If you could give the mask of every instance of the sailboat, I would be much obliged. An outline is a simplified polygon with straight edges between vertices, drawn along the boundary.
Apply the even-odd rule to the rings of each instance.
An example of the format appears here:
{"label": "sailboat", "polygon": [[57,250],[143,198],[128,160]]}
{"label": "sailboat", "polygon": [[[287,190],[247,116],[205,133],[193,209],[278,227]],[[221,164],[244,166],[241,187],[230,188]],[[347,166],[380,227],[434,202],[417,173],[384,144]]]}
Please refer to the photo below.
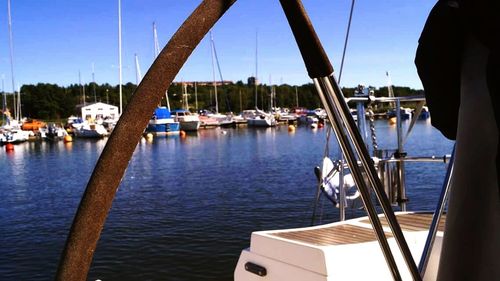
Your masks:
{"label": "sailboat", "polygon": [[245,113],[245,117],[248,126],[259,127],[271,127],[276,126],[277,122],[273,114],[264,111],[258,108],[257,102],[258,100],[258,60],[258,38],[256,33],[256,66],[255,73],[256,73],[254,82],[255,84],[255,111],[247,111],[243,113]]}
{"label": "sailboat", "polygon": [[[161,106],[161,102],[154,111],[154,112],[145,130],[145,133],[151,133],[154,135],[175,135],[180,133],[180,124],[175,118],[170,110],[168,98],[168,93],[165,93],[167,106]],[[156,25],[153,21],[153,31],[154,55],[156,60],[159,53],[159,46]],[[137,84],[139,84],[142,79],[140,72],[138,60],[136,55],[136,72]]]}
{"label": "sailboat", "polygon": [[212,59],[212,65],[213,83],[215,98],[215,113],[206,114],[208,118],[216,121],[217,124],[222,127],[232,127],[236,125],[232,115],[228,115],[219,113],[218,99],[217,88],[217,84],[215,70],[215,64],[216,62],[220,78],[221,84],[223,84],[223,79],[221,70],[217,54],[213,37],[211,30],[210,32],[210,40]]}
{"label": "sailboat", "polygon": [[4,108],[2,113],[6,118],[6,124],[3,124],[0,130],[0,144],[13,143],[19,143],[27,141],[29,138],[34,136],[34,133],[31,131],[26,131],[21,128],[22,123],[21,116],[22,116],[21,109],[21,92],[19,88],[16,95],[16,87],[14,75],[14,66],[13,43],[12,27],[11,8],[11,1],[7,0],[9,38],[10,56],[11,75],[13,96],[14,118],[12,118],[10,111],[6,107],[5,96],[4,92]]}
{"label": "sailboat", "polygon": [[184,109],[173,110],[172,113],[176,121],[180,123],[180,129],[184,131],[196,131],[200,128],[201,122],[199,116],[190,112],[189,109],[187,86],[186,84],[183,84],[183,97]]}

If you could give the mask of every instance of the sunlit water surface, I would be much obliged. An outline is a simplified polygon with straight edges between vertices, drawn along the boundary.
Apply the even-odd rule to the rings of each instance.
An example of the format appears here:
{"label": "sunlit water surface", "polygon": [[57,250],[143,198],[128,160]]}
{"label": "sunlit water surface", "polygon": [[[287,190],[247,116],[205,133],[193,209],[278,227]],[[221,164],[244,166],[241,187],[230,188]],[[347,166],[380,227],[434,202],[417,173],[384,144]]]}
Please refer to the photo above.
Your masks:
{"label": "sunlit water surface", "polygon": [[[152,143],[144,142],[139,143],[115,199],[97,248],[88,280],[232,280],[234,268],[241,250],[249,246],[251,231],[306,226],[310,224],[316,184],[313,168],[319,165],[325,152],[326,129],[312,130],[304,126],[291,133],[283,126],[266,129],[224,129],[202,130],[185,138],[175,137],[156,138]],[[50,280],[54,277],[62,249],[81,196],[106,140],[77,140],[70,144],[41,142],[33,142],[16,145],[13,152],[0,151],[0,280]],[[407,164],[407,177],[409,209],[430,210],[435,206],[446,168],[444,164]],[[411,156],[442,156],[451,152],[452,144],[426,122],[418,121],[405,147]],[[377,121],[377,139],[381,148],[397,148],[395,129],[385,121]],[[322,213],[318,218],[325,222],[337,220],[339,212],[324,199],[321,204]],[[338,157],[337,147],[332,142],[329,156]],[[352,210],[348,216],[357,214]]]}

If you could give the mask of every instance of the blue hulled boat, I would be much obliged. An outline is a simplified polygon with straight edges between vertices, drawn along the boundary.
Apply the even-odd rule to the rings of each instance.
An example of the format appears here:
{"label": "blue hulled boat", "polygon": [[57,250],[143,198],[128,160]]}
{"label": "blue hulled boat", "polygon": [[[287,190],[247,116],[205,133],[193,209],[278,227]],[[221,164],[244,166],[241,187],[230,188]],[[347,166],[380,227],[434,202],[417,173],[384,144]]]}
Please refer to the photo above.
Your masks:
{"label": "blue hulled boat", "polygon": [[180,126],[178,122],[171,116],[171,112],[165,107],[157,107],[154,112],[152,117],[150,120],[148,125],[146,129],[146,133],[151,133],[155,135],[160,135],[179,134],[180,130]]}

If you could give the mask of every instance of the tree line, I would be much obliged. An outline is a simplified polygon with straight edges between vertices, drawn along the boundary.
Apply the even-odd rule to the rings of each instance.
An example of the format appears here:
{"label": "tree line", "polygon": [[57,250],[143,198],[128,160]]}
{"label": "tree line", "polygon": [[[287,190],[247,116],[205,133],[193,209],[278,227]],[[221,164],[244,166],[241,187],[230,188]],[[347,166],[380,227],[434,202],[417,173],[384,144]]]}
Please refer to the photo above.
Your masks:
{"label": "tree line", "polygon": [[[35,85],[22,85],[21,90],[21,112],[24,117],[48,120],[55,120],[64,119],[72,115],[81,115],[77,108],[83,104],[88,104],[96,102],[102,102],[119,106],[119,87],[108,84],[101,84],[91,83],[83,85],[73,84],[65,87],[54,84],[39,83]],[[254,109],[256,99],[258,108],[266,110],[271,107],[271,97],[273,97],[272,103],[276,107],[293,108],[297,106],[312,109],[322,106],[313,84],[306,84],[299,86],[294,86],[285,84],[273,86],[269,85],[254,85],[237,81],[239,82],[217,86],[217,103],[219,112],[223,113],[230,112],[238,113],[246,109]],[[193,112],[204,108],[215,112],[215,88],[211,85],[195,85],[191,83],[184,88],[181,83],[173,83],[167,91],[171,109],[186,108],[186,97],[189,109]],[[138,86],[132,83],[122,84],[122,99],[124,109]],[[408,87],[400,87],[392,87],[396,96],[407,96],[423,94],[422,90],[415,90]],[[389,96],[387,87],[373,88],[376,96]],[[7,107],[12,112],[14,98],[12,94],[7,94]],[[343,92],[346,97],[352,96],[357,88],[343,88]],[[162,105],[166,104],[165,97],[162,101]]]}

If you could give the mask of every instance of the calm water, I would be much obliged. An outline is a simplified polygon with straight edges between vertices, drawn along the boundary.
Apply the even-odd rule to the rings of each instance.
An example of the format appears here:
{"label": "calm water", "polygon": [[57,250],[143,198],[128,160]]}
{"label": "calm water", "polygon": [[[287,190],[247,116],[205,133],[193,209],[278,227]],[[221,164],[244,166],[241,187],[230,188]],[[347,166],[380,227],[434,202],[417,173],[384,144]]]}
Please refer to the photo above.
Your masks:
{"label": "calm water", "polygon": [[[326,134],[324,129],[314,131],[306,127],[299,127],[295,133],[289,133],[286,126],[267,129],[228,129],[224,135],[219,129],[201,131],[184,139],[177,137],[157,138],[151,143],[139,143],[116,197],[98,245],[88,280],[232,280],[233,271],[241,250],[248,247],[251,231],[306,226],[310,223],[316,182],[313,170],[320,162],[324,153]],[[97,159],[105,144],[105,140],[94,141],[77,139],[72,144],[35,142],[17,145],[14,152],[0,151],[0,280],[53,280],[64,243],[81,196]],[[435,204],[445,171],[444,164],[408,164],[407,180],[410,209],[431,209]],[[411,156],[443,155],[450,153],[452,143],[446,140],[426,122],[418,122],[406,147]],[[384,121],[378,121],[377,126],[379,147],[396,148],[395,130]],[[332,221],[338,216],[337,210],[323,203],[323,221]],[[337,156],[334,145],[330,145],[331,155]]]}

